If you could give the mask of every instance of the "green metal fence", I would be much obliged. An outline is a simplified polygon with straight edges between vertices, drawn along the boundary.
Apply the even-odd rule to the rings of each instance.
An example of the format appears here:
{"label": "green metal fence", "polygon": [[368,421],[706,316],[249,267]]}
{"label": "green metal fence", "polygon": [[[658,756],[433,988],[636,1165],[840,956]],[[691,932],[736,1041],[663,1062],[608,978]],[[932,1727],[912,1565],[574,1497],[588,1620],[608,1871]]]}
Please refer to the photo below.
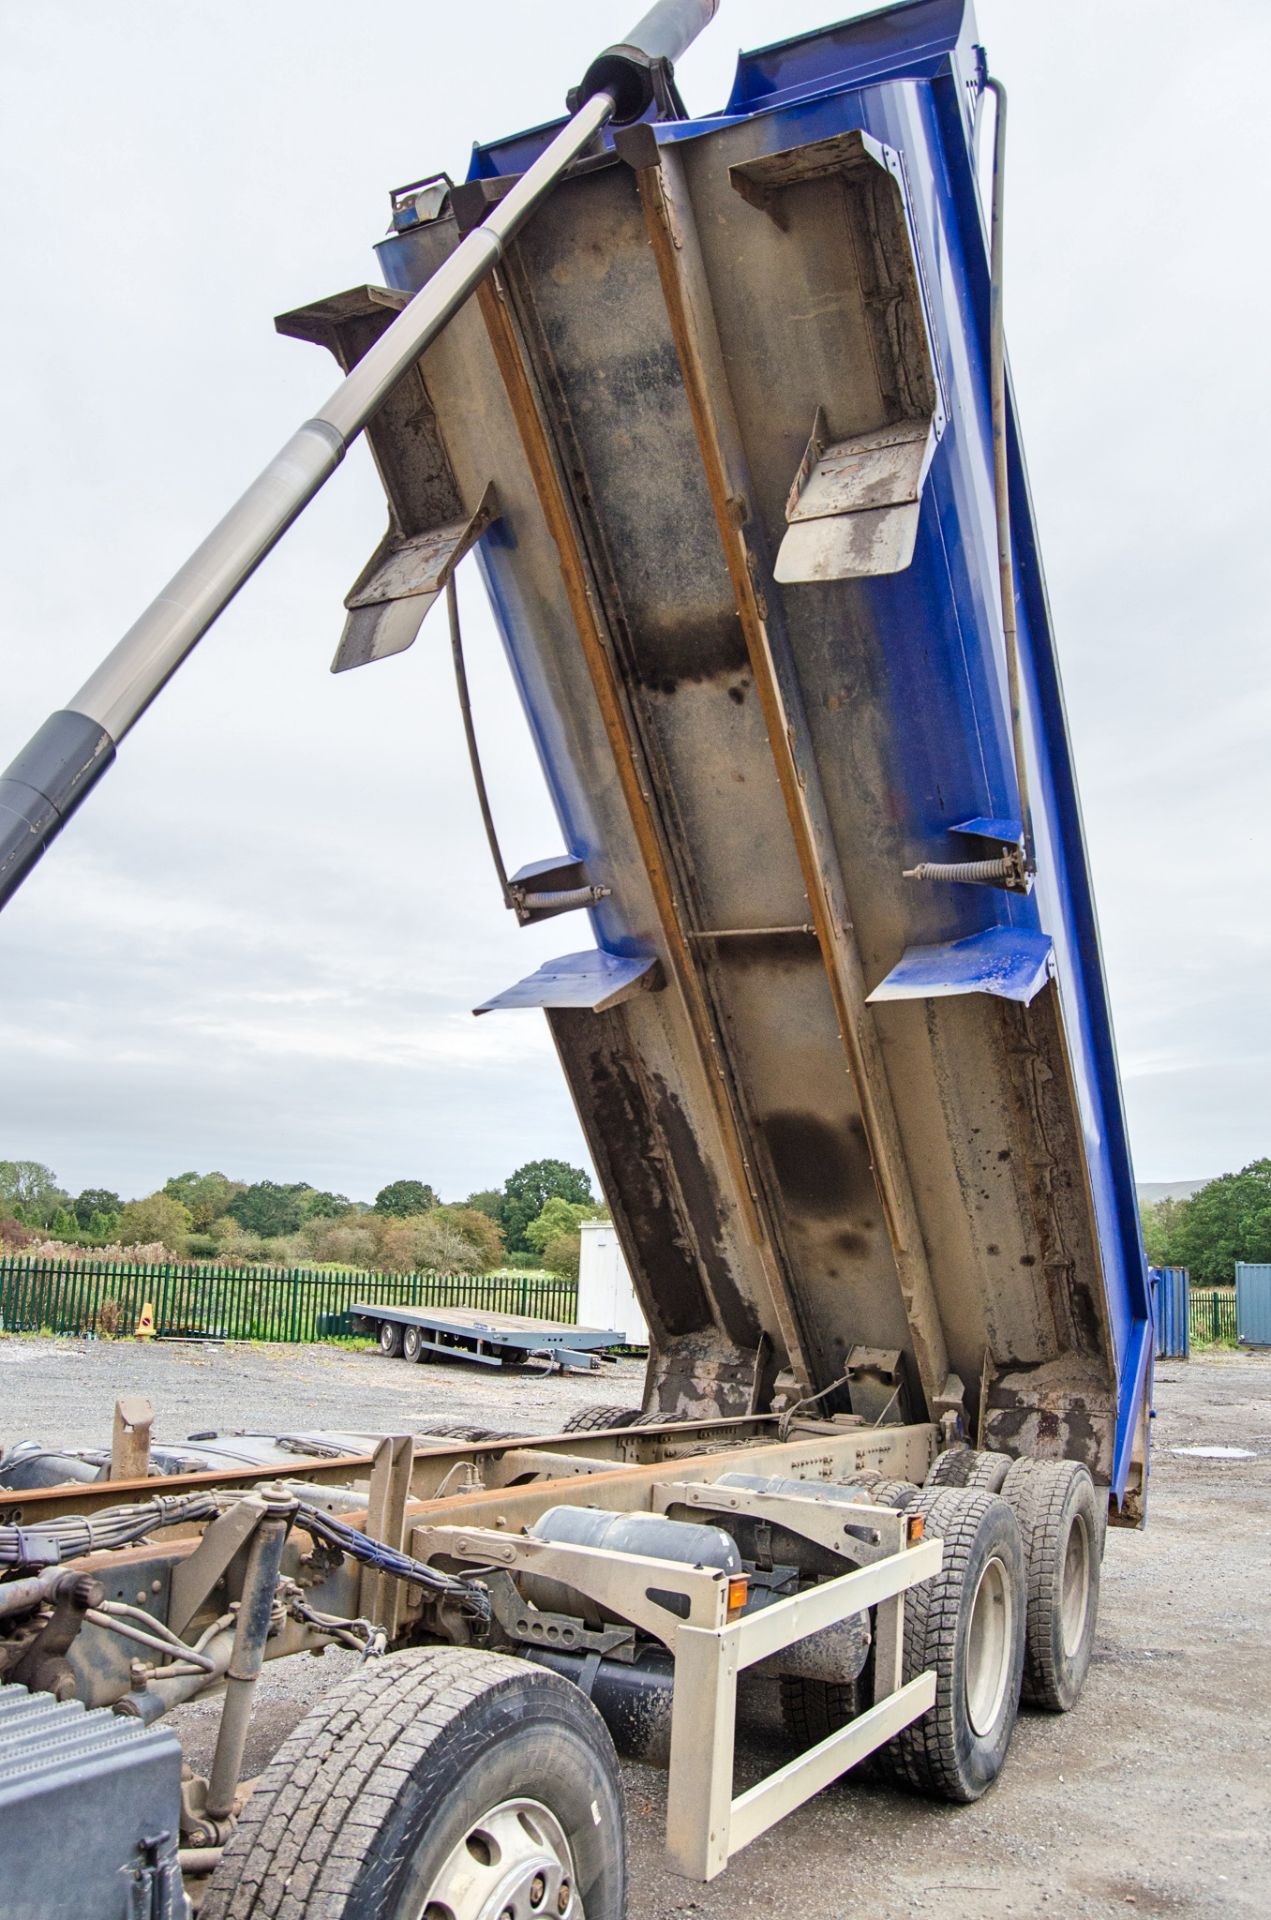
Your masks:
{"label": "green metal fence", "polygon": [[517,1313],[574,1324],[577,1316],[577,1285],[566,1279],[527,1275],[476,1276],[429,1274],[395,1275],[282,1268],[228,1269],[194,1263],[151,1265],[11,1257],[0,1258],[0,1331],[131,1335],[149,1304],[157,1335],[201,1335],[236,1340],[301,1343],[349,1333],[348,1310],[356,1299],[371,1299],[401,1306],[461,1306],[497,1313]]}
{"label": "green metal fence", "polygon": [[1189,1304],[1190,1335],[1192,1343],[1227,1344],[1235,1346],[1237,1339],[1236,1295],[1234,1290],[1216,1290],[1200,1292],[1192,1289]]}

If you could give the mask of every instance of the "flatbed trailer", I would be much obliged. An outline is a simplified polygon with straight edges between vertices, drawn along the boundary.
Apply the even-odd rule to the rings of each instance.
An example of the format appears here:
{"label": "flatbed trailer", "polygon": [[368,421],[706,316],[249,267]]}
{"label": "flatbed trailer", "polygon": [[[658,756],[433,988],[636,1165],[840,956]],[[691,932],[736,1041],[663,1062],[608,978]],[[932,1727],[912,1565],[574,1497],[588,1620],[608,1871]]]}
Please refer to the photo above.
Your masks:
{"label": "flatbed trailer", "polygon": [[525,1363],[534,1358],[544,1359],[566,1371],[596,1371],[602,1366],[604,1350],[620,1347],[626,1342],[622,1330],[589,1328],[514,1314],[491,1314],[481,1310],[452,1307],[408,1307],[372,1302],[356,1302],[350,1309],[353,1332],[375,1336],[385,1357],[422,1361],[431,1358],[461,1359],[493,1367]]}
{"label": "flatbed trailer", "polygon": [[[0,901],[21,882],[169,677],[365,429],[390,504],[388,533],[349,593],[336,671],[401,653],[444,598],[477,794],[503,900],[521,923],[585,913],[591,939],[478,1008],[545,1011],[651,1332],[642,1406],[587,1409],[571,1433],[440,1446],[387,1436],[371,1455],[128,1478],[16,1494],[0,1530],[0,1699],[46,1757],[0,1786],[30,1817],[0,1828],[6,1886],[39,1886],[42,1832],[85,1830],[63,1857],[77,1912],[278,1916],[616,1920],[628,1907],[615,1743],[670,1765],[668,1856],[688,1878],[711,1879],[758,1832],[861,1759],[913,1791],[965,1803],[993,1786],[1020,1708],[1074,1708],[1092,1656],[1106,1525],[1144,1522],[1152,1345],[1148,1290],[1058,667],[1002,340],[1003,91],[989,73],[968,0],[915,0],[743,56],[725,107],[695,119],[677,93],[672,63],[714,12],[713,0],[666,0],[589,67],[564,122],[477,147],[466,183],[438,175],[395,194],[380,283],[327,296],[277,324],[334,352],[345,377],[0,786]],[[558,814],[564,850],[507,874],[476,748],[453,574],[469,551],[480,565]],[[240,1779],[253,1687],[263,1660],[338,1642],[375,1656],[324,1698],[254,1783]],[[739,1797],[731,1784],[739,1672],[775,1674],[797,1756]],[[192,1774],[153,1722],[176,1703],[220,1687],[226,1701],[208,1774]],[[83,1707],[114,1711],[91,1778],[46,1756]],[[992,206],[980,205],[976,151],[993,114]]]}

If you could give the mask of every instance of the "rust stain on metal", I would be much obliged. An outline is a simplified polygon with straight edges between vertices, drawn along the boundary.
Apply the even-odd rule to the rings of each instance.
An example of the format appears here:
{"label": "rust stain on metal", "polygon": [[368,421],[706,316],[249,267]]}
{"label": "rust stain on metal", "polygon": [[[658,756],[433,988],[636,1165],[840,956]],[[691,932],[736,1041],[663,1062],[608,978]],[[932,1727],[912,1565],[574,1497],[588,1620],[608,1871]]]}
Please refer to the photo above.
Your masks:
{"label": "rust stain on metal", "polygon": [[477,298],[551,537],[557,549],[567,596],[666,942],[670,972],[695,1037],[742,1219],[762,1262],[774,1316],[791,1367],[800,1378],[811,1381],[798,1326],[780,1271],[769,1230],[762,1217],[728,1081],[724,1055],[679,907],[650,796],[651,787],[589,584],[586,568],[522,350],[505,298],[490,279],[478,288]]}
{"label": "rust stain on metal", "polygon": [[797,752],[797,728],[783,695],[767,629],[768,608],[758,584],[759,560],[737,520],[736,503],[750,491],[725,450],[723,429],[704,359],[700,326],[687,277],[693,223],[686,196],[673,181],[665,153],[657,165],[637,168],[636,174],[647,227],[680,360],[683,381],[762,710],[851,1075],[866,1128],[873,1175],[886,1224],[922,1384],[932,1407],[944,1393],[949,1374],[948,1353],[877,1037],[866,1003],[859,956],[850,933],[851,917],[846,904],[831,899],[818,840],[828,837],[809,812],[812,800],[821,816],[826,812],[814,769]]}

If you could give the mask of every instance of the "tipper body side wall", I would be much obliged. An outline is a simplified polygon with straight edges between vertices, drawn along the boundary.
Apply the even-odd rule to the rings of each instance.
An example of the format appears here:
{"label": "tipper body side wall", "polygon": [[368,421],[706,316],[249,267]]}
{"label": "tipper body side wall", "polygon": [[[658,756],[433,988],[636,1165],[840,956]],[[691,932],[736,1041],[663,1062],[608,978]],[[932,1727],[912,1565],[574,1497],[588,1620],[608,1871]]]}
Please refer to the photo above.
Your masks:
{"label": "tipper body side wall", "polygon": [[[1009,473],[1036,876],[1032,890],[904,877],[917,864],[984,859],[1020,843],[997,567],[988,377],[989,271],[973,151],[985,77],[968,6],[926,1],[743,58],[729,109],[713,118],[645,125],[604,144],[533,218],[498,274],[421,361],[429,425],[465,515],[494,487],[499,511],[479,541],[480,561],[572,861],[600,894],[589,914],[602,962],[575,955],[519,988],[515,1004],[545,1008],[652,1330],[651,1401],[668,1414],[738,1413],[829,1386],[867,1352],[898,1355],[895,1418],[959,1411],[981,1445],[1078,1458],[1136,1510],[1150,1342],[1146,1282],[1087,864],[1031,502],[1013,423]],[[471,188],[381,244],[384,277],[399,294],[423,284],[474,215]],[[370,430],[396,520],[409,522],[419,410],[399,405]],[[476,151],[472,177],[487,198],[543,144],[544,132]],[[863,1411],[877,1385],[850,1381],[826,1405]]]}

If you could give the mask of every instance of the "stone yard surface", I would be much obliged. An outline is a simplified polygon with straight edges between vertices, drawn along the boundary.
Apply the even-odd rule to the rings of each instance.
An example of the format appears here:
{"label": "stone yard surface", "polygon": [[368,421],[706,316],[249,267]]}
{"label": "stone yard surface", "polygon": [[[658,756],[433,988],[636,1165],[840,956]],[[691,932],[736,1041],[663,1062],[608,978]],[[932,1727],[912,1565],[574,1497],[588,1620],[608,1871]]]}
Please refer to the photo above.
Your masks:
{"label": "stone yard surface", "polygon": [[[901,1920],[924,1913],[962,1920],[1007,1914],[1265,1916],[1271,1912],[1271,1356],[1237,1353],[1160,1364],[1149,1523],[1145,1532],[1109,1531],[1098,1646],[1084,1698],[1071,1716],[1022,1714],[1003,1778],[974,1807],[937,1806],[882,1787],[837,1784],[738,1856],[722,1877],[704,1888],[675,1878],[661,1859],[666,1780],[654,1769],[627,1763],[633,1920],[760,1914],[814,1920]],[[114,1398],[125,1391],[150,1394],[160,1438],[215,1428],[331,1427],[402,1432],[424,1421],[471,1421],[500,1430],[549,1433],[585,1403],[639,1400],[642,1367],[629,1359],[599,1378],[491,1375],[463,1365],[415,1366],[336,1348],[217,1348],[0,1339],[0,1445],[28,1436],[65,1444],[108,1444]],[[247,1760],[252,1773],[354,1657],[337,1653],[266,1668]],[[756,1687],[738,1743],[737,1790],[789,1757],[770,1693]],[[194,1703],[182,1711],[183,1733],[198,1765],[207,1760],[220,1703]]]}

